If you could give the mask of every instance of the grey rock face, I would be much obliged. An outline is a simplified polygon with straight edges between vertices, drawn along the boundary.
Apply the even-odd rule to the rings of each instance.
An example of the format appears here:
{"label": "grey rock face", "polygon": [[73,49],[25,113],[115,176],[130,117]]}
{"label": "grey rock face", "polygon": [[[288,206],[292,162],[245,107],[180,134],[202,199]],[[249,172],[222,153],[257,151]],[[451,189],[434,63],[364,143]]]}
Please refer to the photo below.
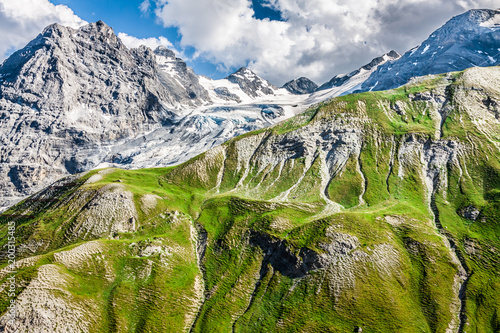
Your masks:
{"label": "grey rock face", "polygon": [[318,85],[309,79],[305,77],[300,77],[300,78],[292,80],[284,84],[282,88],[284,88],[290,92],[294,94],[306,94],[314,92],[318,87]]}
{"label": "grey rock face", "polygon": [[24,48],[16,52],[0,66],[0,167],[1,183],[0,198],[15,198],[29,194],[63,175],[83,171],[93,167],[106,155],[106,151],[111,143],[156,128],[161,124],[170,122],[175,116],[173,103],[180,99],[195,105],[202,103],[203,93],[200,98],[191,98],[189,92],[192,85],[175,89],[161,82],[160,71],[155,60],[155,54],[146,47],[130,50],[126,48],[110,27],[99,21],[76,30],[55,24],[48,27]]}
{"label": "grey rock face", "polygon": [[420,45],[404,54],[399,60],[381,66],[362,84],[361,91],[391,89],[407,83],[412,77],[456,71],[460,71],[475,66],[483,67],[496,65],[500,64],[500,26],[497,22],[500,14],[500,10],[472,10],[453,18],[440,28],[431,34],[429,38]]}
{"label": "grey rock face", "polygon": [[218,87],[214,89],[214,90],[218,97],[219,97],[225,100],[230,101],[232,100],[238,102],[238,103],[242,101],[241,100],[236,94],[231,93],[227,87]]}
{"label": "grey rock face", "polygon": [[2,79],[0,90],[0,97],[8,101],[39,110],[46,110],[68,112],[77,104],[83,103],[107,115],[132,115],[134,107],[147,110],[143,116],[151,120],[160,120],[157,114],[165,108],[157,101],[171,99],[169,91],[158,82],[153,54],[147,49],[128,50],[108,26],[100,21],[75,30],[55,24],[48,27],[35,39],[24,48],[18,51],[8,58],[0,68]]}
{"label": "grey rock face", "polygon": [[270,95],[274,94],[274,89],[278,89],[266,80],[262,79],[253,72],[247,68],[243,67],[234,73],[229,75],[226,79],[233,83],[238,84],[243,91],[248,95],[252,97],[257,97],[259,94]]}
{"label": "grey rock face", "polygon": [[475,221],[477,220],[480,214],[480,210],[476,207],[472,205],[470,205],[465,207],[458,212],[460,216],[470,220]]}
{"label": "grey rock face", "polygon": [[160,56],[162,56],[166,58],[176,58],[175,53],[171,50],[164,46],[158,46],[154,51],[154,53]]}
{"label": "grey rock face", "polygon": [[171,100],[172,105],[197,105],[201,102],[210,100],[208,93],[204,87],[200,85],[198,77],[191,68],[187,67],[187,65],[181,58],[176,58],[174,52],[160,45],[154,52],[156,56],[156,60],[159,69],[158,74],[158,78],[161,82],[173,96]]}
{"label": "grey rock face", "polygon": [[163,84],[160,79],[161,73],[155,61],[155,55],[146,47],[128,50],[110,28],[100,20],[76,30],[55,24],[48,27],[34,40],[6,60],[0,68],[0,126],[3,130],[0,134],[0,173],[2,178],[0,197],[16,198],[27,194],[65,174],[87,170],[95,165],[105,156],[107,147],[111,142],[135,135],[135,133],[149,131],[170,120],[176,115],[170,111],[178,100],[199,104],[208,94],[199,93],[200,99],[190,97],[190,90],[199,90],[190,78],[186,69],[181,67],[187,74],[186,87]]}

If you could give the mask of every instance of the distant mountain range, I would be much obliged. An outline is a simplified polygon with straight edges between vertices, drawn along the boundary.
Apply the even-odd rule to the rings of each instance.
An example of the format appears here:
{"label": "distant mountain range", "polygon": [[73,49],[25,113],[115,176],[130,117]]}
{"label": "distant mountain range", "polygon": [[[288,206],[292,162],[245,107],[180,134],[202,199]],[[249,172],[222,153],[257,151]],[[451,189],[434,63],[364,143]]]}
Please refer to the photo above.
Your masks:
{"label": "distant mountain range", "polygon": [[402,56],[392,51],[348,74],[336,76],[320,86],[304,77],[289,82],[279,89],[247,68],[242,68],[222,80],[213,80],[196,74],[169,49],[162,47],[152,50],[144,46],[129,50],[102,20],[75,30],[55,24],[48,27],[24,48],[14,53],[0,67],[0,207],[5,207],[65,175],[88,170],[100,166],[115,165],[126,168],[163,166],[180,163],[237,135],[274,124],[302,112],[311,105],[329,98],[353,92],[393,88],[404,84],[416,76],[460,70],[473,66],[490,66],[500,64],[500,46],[498,10],[472,10],[451,20],[435,32],[421,45]]}

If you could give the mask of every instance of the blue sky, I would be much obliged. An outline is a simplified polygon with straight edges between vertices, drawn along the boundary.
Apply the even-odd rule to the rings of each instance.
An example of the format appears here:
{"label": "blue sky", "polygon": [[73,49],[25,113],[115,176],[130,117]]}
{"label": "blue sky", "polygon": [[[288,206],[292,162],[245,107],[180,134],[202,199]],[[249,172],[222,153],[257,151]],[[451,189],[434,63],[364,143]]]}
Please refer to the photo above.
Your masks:
{"label": "blue sky", "polygon": [[242,66],[246,66],[278,86],[296,77],[305,76],[320,84],[329,80],[335,75],[350,72],[367,63],[372,59],[393,49],[402,53],[419,44],[450,18],[473,8],[496,8],[499,0],[257,0],[0,0],[0,60],[25,45],[51,23],[58,23],[76,28],[90,22],[101,20],[112,27],[126,45],[133,48],[143,44],[153,47],[160,44],[168,45],[198,73],[217,79],[223,77]]}

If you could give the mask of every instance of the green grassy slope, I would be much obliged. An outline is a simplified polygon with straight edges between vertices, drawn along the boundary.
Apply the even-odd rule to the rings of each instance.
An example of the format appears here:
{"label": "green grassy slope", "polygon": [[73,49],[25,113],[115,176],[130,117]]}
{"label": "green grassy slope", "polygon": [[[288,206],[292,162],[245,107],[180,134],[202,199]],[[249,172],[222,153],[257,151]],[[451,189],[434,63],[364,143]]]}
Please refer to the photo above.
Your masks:
{"label": "green grassy slope", "polygon": [[[356,94],[332,99],[274,127],[242,135],[177,167],[128,171],[116,169],[97,170],[59,182],[1,215],[0,244],[7,244],[8,222],[16,219],[19,263],[17,294],[20,302],[26,299],[34,286],[47,277],[42,272],[58,270],[59,284],[51,287],[53,298],[66,300],[73,312],[80,314],[82,325],[92,332],[350,332],[359,326],[366,332],[497,332],[500,328],[500,126],[498,114],[500,69],[495,67],[430,77],[393,91]],[[0,306],[5,314],[9,298],[2,292]],[[24,315],[42,310],[36,304],[24,308]],[[0,276],[4,284],[9,275],[3,269]]]}

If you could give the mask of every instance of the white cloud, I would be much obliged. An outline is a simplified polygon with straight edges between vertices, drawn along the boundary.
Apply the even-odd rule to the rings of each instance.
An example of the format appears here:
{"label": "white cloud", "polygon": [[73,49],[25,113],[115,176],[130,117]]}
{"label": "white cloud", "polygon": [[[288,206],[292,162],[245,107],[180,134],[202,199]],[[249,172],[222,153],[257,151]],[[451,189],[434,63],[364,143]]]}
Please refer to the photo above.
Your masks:
{"label": "white cloud", "polygon": [[250,0],[156,0],[155,14],[164,25],[177,27],[182,37],[180,45],[196,47],[195,56],[202,56],[227,69],[247,64],[259,74],[278,84],[299,76],[307,76],[320,83],[330,79],[334,74],[350,71],[368,62],[373,58],[394,49],[402,53],[423,41],[429,34],[453,16],[471,8],[497,8],[497,0],[340,0],[265,0],[264,4],[280,11],[284,21],[261,20],[254,18]]}
{"label": "white cloud", "polygon": [[166,38],[162,36],[159,37],[139,38],[129,35],[125,33],[119,32],[117,35],[125,45],[129,48],[136,48],[141,45],[145,45],[153,50],[160,46],[164,46],[170,49],[175,53],[177,57],[183,58],[185,61],[188,58],[182,52],[175,49],[173,44]]}
{"label": "white cloud", "polygon": [[165,46],[169,48],[173,48],[172,43],[166,38],[161,36],[157,38],[153,37],[147,38],[138,38],[121,32],[117,35],[125,45],[129,48],[136,48],[140,46],[140,45],[144,45],[154,50],[157,47],[161,45]]}
{"label": "white cloud", "polygon": [[145,0],[140,4],[139,8],[142,13],[147,13],[149,10],[151,6],[151,4],[150,0]]}
{"label": "white cloud", "polygon": [[76,15],[71,9],[64,5],[55,5],[46,0],[0,0],[0,60],[3,60],[8,54],[17,49],[22,47],[35,37],[48,25],[53,23],[57,23],[75,28],[79,27],[87,23]]}

